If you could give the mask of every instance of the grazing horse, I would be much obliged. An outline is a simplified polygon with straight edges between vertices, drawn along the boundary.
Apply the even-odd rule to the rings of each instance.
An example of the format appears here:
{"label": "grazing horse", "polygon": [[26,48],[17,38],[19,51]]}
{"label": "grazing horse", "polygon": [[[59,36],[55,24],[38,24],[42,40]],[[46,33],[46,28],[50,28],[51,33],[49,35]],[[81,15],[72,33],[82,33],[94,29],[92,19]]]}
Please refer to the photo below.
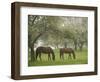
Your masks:
{"label": "grazing horse", "polygon": [[64,59],[64,53],[68,53],[70,58],[71,58],[71,54],[73,54],[73,58],[75,59],[76,58],[75,55],[74,50],[71,48],[60,48],[60,58]]}
{"label": "grazing horse", "polygon": [[48,60],[51,60],[51,56],[49,55],[52,55],[52,60],[55,60],[55,55],[53,49],[50,47],[43,47],[41,46],[37,48],[36,51],[36,60],[39,55],[40,61],[41,59],[42,52],[43,53],[48,55]]}

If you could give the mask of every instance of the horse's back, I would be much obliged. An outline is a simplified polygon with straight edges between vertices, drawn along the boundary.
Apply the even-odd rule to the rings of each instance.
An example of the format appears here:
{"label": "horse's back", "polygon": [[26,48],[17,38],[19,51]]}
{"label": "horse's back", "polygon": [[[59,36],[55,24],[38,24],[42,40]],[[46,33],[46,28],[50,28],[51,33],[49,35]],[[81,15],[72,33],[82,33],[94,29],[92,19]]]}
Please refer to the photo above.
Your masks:
{"label": "horse's back", "polygon": [[72,52],[75,51],[71,48],[60,48],[60,52]]}
{"label": "horse's back", "polygon": [[36,51],[39,52],[47,53],[53,51],[51,47],[43,47],[41,46],[37,48]]}

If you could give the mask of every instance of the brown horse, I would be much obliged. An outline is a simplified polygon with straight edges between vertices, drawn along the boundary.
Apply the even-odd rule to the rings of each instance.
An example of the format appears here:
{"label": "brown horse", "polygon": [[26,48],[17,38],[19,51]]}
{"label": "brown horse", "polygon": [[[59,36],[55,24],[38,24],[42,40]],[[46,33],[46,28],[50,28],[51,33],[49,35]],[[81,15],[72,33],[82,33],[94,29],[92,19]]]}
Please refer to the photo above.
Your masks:
{"label": "brown horse", "polygon": [[36,51],[36,60],[39,55],[40,60],[42,60],[41,57],[42,53],[47,54],[48,54],[48,60],[51,60],[51,56],[49,55],[52,55],[52,60],[55,60],[55,55],[53,49],[50,47],[43,47],[41,46],[37,48]]}
{"label": "brown horse", "polygon": [[71,58],[71,54],[72,54],[74,59],[76,58],[74,51],[72,48],[60,48],[60,58],[63,59],[64,59],[64,53],[68,53],[69,54],[69,58]]}

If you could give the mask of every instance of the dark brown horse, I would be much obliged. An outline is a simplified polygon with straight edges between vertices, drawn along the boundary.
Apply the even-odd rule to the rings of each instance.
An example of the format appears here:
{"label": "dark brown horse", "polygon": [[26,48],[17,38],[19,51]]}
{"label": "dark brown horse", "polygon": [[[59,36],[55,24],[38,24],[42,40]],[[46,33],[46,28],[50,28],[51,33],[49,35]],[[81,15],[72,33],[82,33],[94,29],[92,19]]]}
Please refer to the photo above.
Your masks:
{"label": "dark brown horse", "polygon": [[69,58],[71,58],[71,54],[72,54],[74,59],[76,58],[74,50],[71,48],[60,48],[60,58],[63,59],[64,59],[64,53],[68,53],[69,54]]}
{"label": "dark brown horse", "polygon": [[36,59],[37,59],[39,55],[40,60],[42,60],[41,57],[42,53],[47,54],[48,54],[48,60],[51,60],[51,54],[52,56],[52,60],[55,60],[55,55],[53,49],[50,47],[41,47],[43,46],[39,47],[36,49]]}

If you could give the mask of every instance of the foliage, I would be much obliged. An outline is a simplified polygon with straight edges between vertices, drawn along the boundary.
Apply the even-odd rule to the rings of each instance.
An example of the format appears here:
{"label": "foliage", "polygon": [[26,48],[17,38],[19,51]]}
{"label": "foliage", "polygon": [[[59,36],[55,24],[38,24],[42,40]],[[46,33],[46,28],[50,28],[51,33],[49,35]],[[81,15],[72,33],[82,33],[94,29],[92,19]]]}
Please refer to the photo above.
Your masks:
{"label": "foliage", "polygon": [[34,49],[37,47],[42,45],[43,46],[50,46],[54,48],[65,47],[71,47],[75,49],[76,51],[79,48],[82,52],[83,47],[86,47],[87,45],[87,36],[88,32],[87,34],[88,18],[86,17],[73,17],[67,16],[69,17],[59,16],[43,16],[29,15],[28,18],[28,46],[30,50],[31,48],[31,57],[33,53],[33,57],[35,55],[34,53]]}

